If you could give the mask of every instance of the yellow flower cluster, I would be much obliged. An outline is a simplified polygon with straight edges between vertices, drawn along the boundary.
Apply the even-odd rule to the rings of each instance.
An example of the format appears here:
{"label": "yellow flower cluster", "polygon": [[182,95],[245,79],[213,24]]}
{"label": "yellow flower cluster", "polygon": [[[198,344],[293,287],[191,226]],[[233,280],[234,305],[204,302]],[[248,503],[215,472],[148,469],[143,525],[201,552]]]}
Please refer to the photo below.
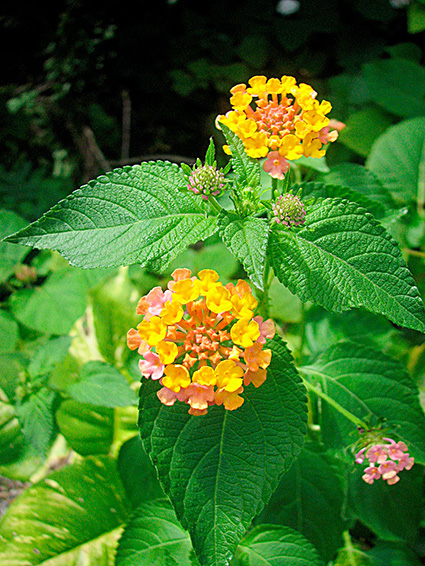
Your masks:
{"label": "yellow flower cluster", "polygon": [[271,360],[271,349],[262,349],[268,338],[272,338],[275,332],[274,323],[254,314],[257,303],[247,282],[239,280],[237,284],[222,285],[216,272],[208,269],[199,272],[198,277],[192,276],[188,269],[176,269],[165,293],[159,286],[153,289],[139,301],[137,312],[145,316],[136,329],[128,331],[127,342],[130,349],[137,349],[142,356],[138,366],[144,377],[159,380],[162,386],[157,395],[164,405],[173,405],[176,400],[190,404],[189,413],[193,415],[205,415],[209,406],[223,404],[226,409],[233,410],[241,406],[245,400],[240,396],[244,387],[252,382],[257,388],[266,380],[266,370]]}
{"label": "yellow flower cluster", "polygon": [[[285,159],[296,160],[302,156],[319,158],[325,154],[322,145],[335,140],[338,132],[329,132],[329,119],[327,115],[333,106],[327,101],[319,102],[316,98],[317,94],[311,86],[305,83],[297,84],[296,79],[290,76],[283,76],[280,80],[276,78],[268,79],[264,76],[254,76],[248,81],[249,85],[239,84],[232,88],[230,102],[234,110],[218,117],[217,121],[225,125],[241,139],[249,156],[255,158],[264,158],[269,152],[276,152]],[[230,154],[229,146],[223,146],[226,153]]]}

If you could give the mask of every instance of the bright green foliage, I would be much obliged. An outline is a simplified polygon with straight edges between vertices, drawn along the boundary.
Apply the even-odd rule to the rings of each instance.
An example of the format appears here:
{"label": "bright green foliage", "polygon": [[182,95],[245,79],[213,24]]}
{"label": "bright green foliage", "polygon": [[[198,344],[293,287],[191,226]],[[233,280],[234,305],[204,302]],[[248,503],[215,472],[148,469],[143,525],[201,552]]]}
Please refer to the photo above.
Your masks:
{"label": "bright green foliage", "polygon": [[180,521],[190,532],[194,547],[202,565],[224,566],[232,556],[238,543],[254,517],[269,499],[283,473],[288,469],[301,448],[305,431],[305,399],[304,392],[285,346],[279,339],[270,342],[273,353],[265,384],[258,388],[245,388],[245,404],[234,412],[217,406],[210,409],[207,415],[194,419],[187,412],[187,407],[179,403],[172,407],[164,407],[156,398],[157,385],[153,381],[143,382],[141,390],[140,415],[141,434],[147,451],[158,470],[159,477],[166,494],[170,496]]}
{"label": "bright green foliage", "polygon": [[[354,342],[341,342],[325,350],[314,362],[302,369],[310,381],[320,384],[323,391],[345,409],[359,418],[376,417],[385,418],[384,426],[388,427],[388,436],[403,440],[407,445],[410,453],[418,463],[425,464],[425,418],[419,404],[417,387],[401,363],[378,351]],[[353,432],[357,429],[353,423],[323,401],[321,424],[323,440],[330,447],[341,450],[353,443],[357,439]]]}
{"label": "bright green foliage", "polygon": [[237,566],[256,566],[260,564],[266,566],[323,566],[324,564],[311,544],[299,533],[287,527],[267,525],[263,525],[252,530],[244,539],[238,549],[236,562]]}
{"label": "bright green foliage", "polygon": [[56,366],[62,362],[66,355],[71,343],[71,338],[68,336],[60,336],[58,337],[49,339],[45,343],[38,347],[32,356],[28,368],[29,375],[32,380],[49,374]]}
{"label": "bright green foliage", "polygon": [[109,459],[89,458],[79,463],[53,473],[24,493],[9,509],[0,526],[0,559],[2,566],[35,566],[47,563],[51,566],[76,566],[84,561],[101,566],[113,566],[113,550],[121,531],[121,526],[128,519],[129,507],[113,461]]}
{"label": "bright green foliage", "polygon": [[287,473],[283,477],[279,485],[265,509],[257,520],[262,523],[281,524],[292,528],[303,534],[314,546],[326,562],[334,556],[336,551],[342,545],[342,533],[345,526],[342,517],[342,511],[344,500],[343,478],[337,462],[318,445],[309,442],[304,447],[298,458]]}
{"label": "bright green foliage", "polygon": [[367,166],[385,185],[391,192],[396,201],[403,204],[417,199],[423,203],[425,190],[425,118],[415,118],[400,123],[391,127],[376,141],[366,162]]}
{"label": "bright green foliage", "polygon": [[115,367],[100,361],[93,361],[87,363],[83,368],[80,375],[80,381],[72,385],[67,389],[67,393],[75,400],[81,403],[90,403],[97,406],[106,407],[124,407],[136,403],[136,395],[130,387],[126,379]]}
{"label": "bright green foliage", "polygon": [[387,113],[373,106],[369,106],[356,112],[351,115],[346,122],[346,128],[341,132],[340,141],[349,148],[364,157],[367,157],[376,139],[391,125],[392,121]]}
{"label": "bright green foliage", "polygon": [[397,244],[373,218],[370,214],[348,201],[327,199],[317,202],[309,209],[306,222],[301,230],[294,232],[274,229],[270,238],[272,265],[277,277],[303,301],[310,301],[341,313],[351,307],[364,307],[373,312],[383,314],[398,325],[425,331],[425,312],[419,292],[404,262]]}
{"label": "bright green foliage", "polygon": [[235,213],[223,211],[219,216],[218,223],[220,235],[228,248],[242,264],[251,280],[259,289],[264,290],[264,271],[269,231],[268,223],[263,219],[252,217],[241,218]]}
{"label": "bright green foliage", "polygon": [[0,310],[0,352],[5,352],[13,350],[17,344],[19,337],[19,332],[17,323],[14,319],[8,312]]}
{"label": "bright green foliage", "polygon": [[52,438],[54,423],[52,408],[55,395],[54,392],[45,387],[43,387],[22,400],[16,407],[17,415],[22,427],[22,432],[29,443],[38,451],[45,454]]}
{"label": "bright green foliage", "polygon": [[54,207],[40,219],[8,240],[43,249],[56,249],[74,265],[90,268],[99,267],[113,267],[135,263],[157,270],[162,269],[189,245],[210,236],[216,229],[215,219],[206,217],[200,201],[178,191],[186,186],[182,171],[177,166],[167,162],[151,162],[116,170],[104,175],[73,193]]}

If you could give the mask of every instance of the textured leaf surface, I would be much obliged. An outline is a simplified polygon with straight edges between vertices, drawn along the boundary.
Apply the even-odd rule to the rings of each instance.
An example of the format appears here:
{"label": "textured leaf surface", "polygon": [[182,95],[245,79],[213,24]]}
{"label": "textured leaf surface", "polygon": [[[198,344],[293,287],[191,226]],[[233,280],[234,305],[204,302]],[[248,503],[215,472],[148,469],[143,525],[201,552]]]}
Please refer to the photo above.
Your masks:
{"label": "textured leaf surface", "polygon": [[235,213],[223,211],[220,215],[218,222],[220,235],[228,248],[242,264],[251,280],[259,289],[263,290],[264,286],[264,270],[269,230],[266,220],[254,217],[249,217],[241,218]]}
{"label": "textured leaf surface", "polygon": [[372,557],[374,566],[420,566],[423,564],[416,554],[406,545],[407,544],[383,541],[378,541],[377,544],[367,553]]}
{"label": "textured leaf surface", "polygon": [[46,375],[54,369],[56,365],[63,361],[67,353],[71,343],[71,337],[67,336],[60,336],[49,340],[40,346],[31,357],[30,363],[28,367],[28,372],[31,378],[35,378]]}
{"label": "textured leaf surface", "polygon": [[189,535],[181,526],[169,501],[165,499],[160,499],[141,504],[136,510],[129,523],[125,528],[118,545],[115,566],[194,566],[190,556],[193,551]]}
{"label": "textured leaf surface", "polygon": [[239,181],[246,186],[249,186],[253,188],[257,187],[260,181],[260,166],[258,161],[252,158],[247,155],[243,144],[239,137],[230,130],[227,126],[220,124],[225,137],[231,151],[232,159],[232,167],[237,176]]}
{"label": "textured leaf surface", "polygon": [[268,525],[263,525],[252,530],[243,540],[237,552],[236,566],[323,566],[324,564],[314,547],[299,533],[287,527]]}
{"label": "textured leaf surface", "polygon": [[105,407],[125,407],[136,403],[136,395],[130,387],[125,377],[114,367],[108,364],[98,361],[93,361],[87,363],[83,368],[80,375],[80,381],[71,385],[66,392],[75,400],[84,403]]}
{"label": "textured leaf surface", "polygon": [[289,470],[283,477],[276,491],[258,519],[259,522],[285,525],[302,533],[314,546],[326,562],[332,559],[342,544],[342,533],[345,526],[342,517],[342,509],[344,501],[343,479],[336,460],[327,454],[318,446],[307,444]]}
{"label": "textured leaf surface", "polygon": [[55,393],[50,390],[46,387],[43,387],[18,404],[16,408],[17,415],[22,427],[22,432],[29,443],[39,451],[45,454],[50,443],[53,431],[53,418],[52,407]]}
{"label": "textured leaf surface", "polygon": [[[365,346],[351,342],[341,342],[323,352],[311,365],[302,368],[301,372],[306,372],[310,379],[320,383],[324,392],[351,413],[361,419],[369,416],[384,417],[386,426],[393,430],[395,436],[406,443],[412,456],[420,463],[425,463],[425,418],[418,399],[418,389],[402,364],[386,355]],[[322,406],[322,421],[323,439],[331,447],[336,449],[348,446],[354,441],[352,433],[356,428],[352,422],[323,401]]]}
{"label": "textured leaf surface", "polygon": [[418,193],[424,194],[425,190],[425,118],[416,118],[404,121],[391,127],[381,136],[376,141],[372,148],[366,163],[368,168],[379,178],[392,193],[395,200],[400,203],[405,203],[417,199]]}
{"label": "textured leaf surface", "polygon": [[202,565],[224,566],[229,562],[241,538],[255,516],[269,499],[281,476],[290,466],[302,447],[306,422],[304,389],[294,368],[288,351],[280,339],[269,342],[273,352],[266,382],[258,389],[247,387],[244,392],[245,403],[235,411],[227,411],[222,407],[212,407],[206,416],[194,417],[187,414],[187,406],[177,402],[172,408],[161,405],[156,396],[158,385],[152,381],[142,382],[139,420],[142,438],[147,451],[156,466],[164,490],[170,497],[183,526],[190,531],[192,540]]}
{"label": "textured leaf surface", "polygon": [[123,523],[128,519],[129,507],[113,461],[108,459],[89,458],[82,462],[52,473],[45,479],[29,489],[13,502],[0,524],[0,561],[3,566],[77,566],[83,564],[95,564],[101,566],[113,566],[113,551]]}
{"label": "textured leaf surface", "polygon": [[55,206],[40,219],[12,237],[7,241],[28,245],[42,249],[56,249],[74,265],[87,268],[102,267],[113,267],[137,263],[155,270],[160,270],[189,245],[212,234],[216,228],[216,219],[206,217],[200,201],[178,191],[186,185],[184,174],[177,165],[158,161],[122,168],[101,176],[70,195]]}
{"label": "textured leaf surface", "polygon": [[292,231],[275,228],[270,237],[270,243],[273,269],[279,280],[304,301],[310,301],[340,313],[350,308],[363,306],[370,311],[384,315],[396,324],[425,332],[425,310],[419,292],[396,243],[385,230],[369,213],[352,203],[335,199],[327,199],[315,203],[308,211],[306,223],[300,231]]}

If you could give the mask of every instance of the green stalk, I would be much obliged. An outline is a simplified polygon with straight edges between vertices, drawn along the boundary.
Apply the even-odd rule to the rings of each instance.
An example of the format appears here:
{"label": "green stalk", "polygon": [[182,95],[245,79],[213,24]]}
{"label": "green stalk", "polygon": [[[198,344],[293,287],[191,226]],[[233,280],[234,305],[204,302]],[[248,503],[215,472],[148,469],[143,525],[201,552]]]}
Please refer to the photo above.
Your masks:
{"label": "green stalk", "polygon": [[210,204],[213,210],[218,214],[221,212],[222,208],[217,201],[214,196],[210,195],[209,196],[208,201]]}
{"label": "green stalk", "polygon": [[[319,388],[315,386],[308,381],[302,376],[304,384],[308,390],[314,392],[317,396],[321,398],[340,413],[348,419],[354,424],[358,427],[362,428],[366,430],[369,428],[367,424],[344,408],[340,404],[330,397]],[[309,372],[304,371],[306,370],[298,369],[301,374]]]}

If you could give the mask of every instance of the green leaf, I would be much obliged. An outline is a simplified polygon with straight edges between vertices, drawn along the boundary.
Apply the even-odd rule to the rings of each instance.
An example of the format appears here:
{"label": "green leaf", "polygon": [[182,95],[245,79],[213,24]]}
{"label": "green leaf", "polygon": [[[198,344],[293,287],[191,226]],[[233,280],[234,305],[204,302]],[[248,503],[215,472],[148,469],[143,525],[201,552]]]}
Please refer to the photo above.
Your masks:
{"label": "green leaf", "polygon": [[289,160],[289,163],[295,168],[298,166],[303,166],[310,169],[323,173],[329,172],[329,167],[326,162],[326,157],[317,158],[301,156],[300,158],[294,161]]}
{"label": "green leaf", "polygon": [[18,325],[12,316],[6,311],[0,310],[0,352],[7,352],[15,349],[19,339],[19,332]]}
{"label": "green leaf", "polygon": [[391,192],[396,202],[404,204],[414,200],[423,200],[425,189],[425,118],[414,118],[395,125],[388,129],[374,144],[366,163],[367,167],[378,177]]}
{"label": "green leaf", "polygon": [[156,471],[144,449],[142,442],[139,436],[135,436],[124,443],[120,449],[117,464],[119,473],[128,497],[132,504],[133,508],[137,508],[141,503],[164,496],[163,492],[158,480]]}
{"label": "green leaf", "polygon": [[394,485],[388,485],[384,480],[375,481],[373,485],[368,485],[362,478],[364,466],[355,465],[357,469],[348,474],[349,479],[348,492],[348,512],[352,514],[376,534],[380,539],[398,541],[402,540],[414,544],[417,539],[418,530],[423,510],[423,480],[424,468],[415,464],[410,471],[404,470],[400,473],[400,481]]}
{"label": "green leaf", "polygon": [[425,30],[425,6],[420,4],[416,2],[412,2],[408,7],[407,14],[408,32],[413,34],[421,32]]}
{"label": "green leaf", "polygon": [[[352,163],[342,163],[335,166],[323,179],[326,184],[339,185],[352,189],[373,201],[376,207],[391,210],[396,206],[391,194],[378,177],[373,172],[358,164]],[[347,200],[354,200],[347,196]]]}
{"label": "green leaf", "polygon": [[39,346],[31,357],[30,363],[28,367],[28,373],[32,379],[48,374],[59,364],[63,361],[67,353],[71,343],[71,337],[67,336],[59,336],[59,337],[48,340],[43,344]]}
{"label": "green leaf", "polygon": [[342,516],[342,509],[344,502],[343,478],[338,469],[337,461],[329,455],[319,446],[310,443],[305,445],[299,456],[290,469],[283,477],[276,491],[258,519],[259,523],[266,523],[281,524],[292,528],[303,534],[315,547],[326,563],[331,560],[342,543],[342,534],[345,526]]}
{"label": "green leaf", "polygon": [[264,274],[269,228],[266,220],[260,218],[250,217],[241,218],[237,214],[232,212],[222,211],[218,219],[219,233],[228,248],[242,264],[253,284],[263,291],[264,287]]}
{"label": "green leaf", "polygon": [[216,218],[206,216],[200,200],[190,195],[183,194],[178,190],[186,187],[185,175],[177,165],[166,162],[155,161],[115,170],[99,177],[61,201],[37,221],[8,239],[8,241],[32,246],[41,249],[55,249],[68,259],[71,264],[87,268],[102,267],[113,267],[137,263],[158,271],[166,267],[168,263],[189,245],[210,236],[216,229]]}
{"label": "green leaf", "polygon": [[0,465],[3,465],[13,461],[18,457],[22,446],[23,440],[20,423],[17,418],[14,407],[5,400],[0,389]]}
{"label": "green leaf", "polygon": [[425,332],[425,311],[419,292],[396,243],[385,230],[369,213],[352,203],[336,199],[327,199],[316,203],[308,210],[306,221],[301,230],[295,231],[281,229],[276,226],[270,235],[270,251],[273,270],[280,281],[304,302],[311,301],[330,310],[342,312],[350,308],[363,306],[371,311],[385,316],[398,325]]}
{"label": "green leaf", "polygon": [[103,407],[123,407],[136,404],[136,395],[130,387],[125,377],[114,367],[106,363],[98,361],[94,361],[86,363],[83,368],[80,375],[80,382],[71,385],[66,392],[75,400],[81,403],[86,403]]}
{"label": "green leaf", "polygon": [[337,557],[333,563],[332,561],[333,566],[376,566],[373,560],[358,546],[351,541],[348,531],[344,535],[345,543],[344,547],[340,550]]}
{"label": "green leaf", "polygon": [[259,185],[260,179],[260,166],[258,161],[252,158],[247,155],[243,143],[238,136],[231,131],[228,127],[220,123],[220,125],[230,149],[232,158],[232,167],[238,178],[238,179],[243,185],[255,188]]}
{"label": "green leaf", "polygon": [[[421,464],[425,464],[425,418],[419,403],[417,386],[408,374],[403,364],[378,351],[353,342],[341,342],[323,352],[312,364],[300,369],[311,379],[320,383],[323,391],[345,409],[360,419],[364,419],[369,416],[385,418],[385,426],[390,428],[387,436],[395,436],[406,443],[412,456]],[[323,401],[322,406],[322,430],[324,442],[331,448],[342,450],[356,441],[356,425]]]}
{"label": "green leaf", "polygon": [[288,527],[268,525],[262,525],[252,530],[242,541],[238,549],[236,556],[235,566],[322,566],[325,565],[318,555],[314,547],[298,532]]}
{"label": "green leaf", "polygon": [[373,559],[374,566],[421,566],[423,563],[407,544],[385,541],[378,541],[377,543],[368,553]]}
{"label": "green leaf", "polygon": [[213,138],[210,138],[209,146],[208,147],[205,158],[205,164],[208,165],[212,166],[214,162],[215,158],[215,147]]}
{"label": "green leaf", "polygon": [[25,437],[34,448],[44,454],[46,453],[52,438],[53,428],[54,422],[52,410],[55,393],[45,386],[25,399],[16,406],[16,412],[22,427],[22,431]]}
{"label": "green leaf", "polygon": [[105,454],[109,452],[113,440],[114,432],[114,411],[111,409],[84,404],[70,399],[62,402],[56,414],[56,418],[60,431],[63,435],[73,450],[84,456],[86,455]]}
{"label": "green leaf", "polygon": [[269,289],[270,309],[270,314],[272,318],[285,322],[293,323],[297,323],[301,322],[303,317],[302,308],[302,304],[298,297],[293,294],[274,277]]}
{"label": "green leaf", "polygon": [[282,474],[288,469],[301,449],[306,428],[305,399],[304,389],[293,366],[291,357],[282,341],[275,339],[269,342],[273,355],[265,383],[260,388],[247,387],[243,394],[245,403],[236,411],[226,411],[223,406],[210,408],[207,415],[199,417],[189,416],[186,405],[177,402],[172,408],[161,404],[156,395],[158,384],[151,380],[142,383],[139,422],[144,445],[156,467],[164,490],[170,497],[179,519],[190,532],[194,547],[203,566],[228,564],[239,542],[255,515],[259,513],[275,489]]}
{"label": "green leaf", "polygon": [[375,140],[392,124],[393,120],[386,113],[375,107],[369,106],[364,109],[354,113],[346,121],[346,127],[340,132],[339,141],[363,157],[367,157]]}
{"label": "green leaf", "polygon": [[116,557],[115,566],[194,566],[191,557],[192,548],[189,535],[180,525],[169,501],[165,499],[158,499],[153,501],[143,503],[137,508],[128,524],[125,528],[119,542]]}
{"label": "green leaf", "polygon": [[[28,250],[21,246],[10,245],[10,244],[0,241],[0,282],[7,280],[14,272],[15,268],[23,259],[28,254]],[[13,212],[8,210],[0,210],[0,240],[22,228],[26,225],[26,221],[22,218]]]}
{"label": "green leaf", "polygon": [[55,472],[27,490],[11,504],[0,526],[0,561],[3,566],[21,566],[26,565],[37,566],[43,564],[51,566],[76,566],[80,564],[95,564],[99,566],[113,566],[114,547],[121,532],[122,524],[128,519],[129,507],[113,461],[109,459],[89,458],[83,461]]}
{"label": "green leaf", "polygon": [[87,291],[109,272],[102,270],[86,271],[74,269],[66,269],[51,274],[43,285],[33,289],[23,289],[13,294],[10,299],[10,304],[12,312],[19,322],[32,329],[42,333],[63,335],[68,334],[76,320],[82,316],[87,306]]}
{"label": "green leaf", "polygon": [[363,74],[372,100],[377,104],[392,113],[403,118],[411,118],[415,116],[425,114],[425,69],[416,62],[400,58],[391,58],[368,63],[363,66]]}

